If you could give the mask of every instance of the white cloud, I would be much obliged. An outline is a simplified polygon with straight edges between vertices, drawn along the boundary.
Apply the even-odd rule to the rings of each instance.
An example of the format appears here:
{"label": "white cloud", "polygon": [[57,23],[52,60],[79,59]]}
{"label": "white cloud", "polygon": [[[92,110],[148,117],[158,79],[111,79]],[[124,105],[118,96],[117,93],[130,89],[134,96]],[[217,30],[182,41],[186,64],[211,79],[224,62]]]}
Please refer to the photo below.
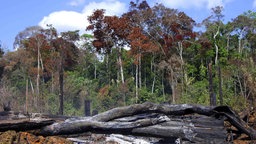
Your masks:
{"label": "white cloud", "polygon": [[84,7],[83,12],[83,13],[87,14],[91,14],[94,10],[99,9],[106,9],[106,15],[120,15],[126,11],[127,9],[125,3],[123,3],[117,0],[106,0],[98,3],[94,2],[90,2],[88,5]]}
{"label": "white cloud", "polygon": [[44,17],[39,23],[39,25],[43,27],[45,29],[47,24],[51,24],[56,28],[59,30],[63,31],[72,30],[80,30],[85,29],[86,24],[85,15],[84,15],[81,13],[76,12],[72,11],[56,11],[58,12],[54,12],[49,15]]}
{"label": "white cloud", "polygon": [[85,0],[71,0],[68,4],[68,5],[73,6],[78,6],[82,4],[84,4]]}
{"label": "white cloud", "polygon": [[80,30],[80,32],[84,33],[86,28],[88,25],[87,17],[92,14],[93,11],[97,9],[105,9],[106,11],[106,15],[120,15],[126,11],[127,9],[125,3],[123,3],[117,0],[106,0],[98,3],[96,2],[91,2],[87,5],[84,8],[82,12],[66,11],[57,11],[50,14],[49,15],[44,17],[39,23],[39,25],[45,28],[47,24],[51,24],[59,31],[78,30]]}
{"label": "white cloud", "polygon": [[186,8],[184,9],[193,8],[198,9],[205,8],[210,9],[217,6],[226,6],[224,5],[232,0],[159,0],[160,2],[169,7],[178,9],[181,8]]}

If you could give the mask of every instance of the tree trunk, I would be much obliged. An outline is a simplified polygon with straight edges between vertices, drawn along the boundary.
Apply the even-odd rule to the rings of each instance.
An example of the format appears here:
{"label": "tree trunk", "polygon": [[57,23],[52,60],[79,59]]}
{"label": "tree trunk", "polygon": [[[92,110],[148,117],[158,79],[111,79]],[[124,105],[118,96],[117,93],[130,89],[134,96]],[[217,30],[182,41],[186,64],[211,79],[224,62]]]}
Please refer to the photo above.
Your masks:
{"label": "tree trunk", "polygon": [[176,102],[176,93],[175,86],[174,73],[173,69],[171,67],[171,77],[170,84],[172,92],[172,99],[171,97],[172,101],[171,100],[172,104],[175,104]]}
{"label": "tree trunk", "polygon": [[238,40],[238,52],[241,53],[241,43],[242,39],[240,37]]}
{"label": "tree trunk", "polygon": [[244,30],[245,32],[245,27],[241,30],[238,40],[238,52],[241,53],[242,51],[242,37]]}
{"label": "tree trunk", "polygon": [[54,78],[54,74],[55,73],[51,72],[51,93],[54,93],[54,80],[55,76]]}
{"label": "tree trunk", "polygon": [[136,68],[135,77],[135,101],[137,104],[138,100],[138,64],[136,64]]}
{"label": "tree trunk", "polygon": [[109,63],[109,54],[106,54],[106,66],[107,70],[106,68],[107,74],[108,83],[110,86],[111,79],[110,81],[110,76]]}
{"label": "tree trunk", "polygon": [[215,65],[219,64],[218,63],[218,55],[219,47],[218,47],[216,38],[219,34],[219,27],[218,25],[218,29],[213,38],[214,38],[215,52]]}
{"label": "tree trunk", "polygon": [[216,106],[216,95],[214,93],[213,88],[213,84],[212,69],[212,63],[210,62],[208,66],[209,81],[209,87],[210,101],[210,105],[212,106]]}
{"label": "tree trunk", "polygon": [[25,102],[26,100],[25,105],[25,112],[28,113],[28,77],[26,80],[26,95]]}
{"label": "tree trunk", "polygon": [[219,84],[219,95],[220,101],[220,105],[223,105],[223,99],[222,86],[222,82],[221,69],[220,65],[218,65],[218,70]]}
{"label": "tree trunk", "polygon": [[64,104],[63,100],[64,102],[63,98],[64,100],[63,96],[64,98],[64,93],[63,89],[64,85],[64,75],[63,62],[63,58],[60,59],[62,59],[61,61],[59,73],[59,91],[60,89],[59,98],[59,114],[62,115],[63,115],[63,102]]}
{"label": "tree trunk", "polygon": [[176,102],[176,95],[174,83],[171,83],[172,95],[172,104],[175,104]]}
{"label": "tree trunk", "polygon": [[161,82],[162,86],[162,92],[164,99],[164,101],[166,101],[165,92],[164,79],[164,71],[162,74],[162,80],[161,78],[162,84]]}
{"label": "tree trunk", "polygon": [[182,77],[181,80],[182,85],[181,86],[181,94],[182,96],[185,89],[184,86],[184,81],[187,82],[187,78],[184,66],[183,53],[183,47],[182,42],[178,42],[179,54],[181,62]]}
{"label": "tree trunk", "polygon": [[121,54],[121,50],[119,47],[118,58],[118,63],[120,68],[120,72],[122,84],[124,84],[124,76],[122,62]]}
{"label": "tree trunk", "polygon": [[154,89],[156,78],[154,73],[153,83],[152,84],[151,93],[153,94],[154,93]]}
{"label": "tree trunk", "polygon": [[215,65],[218,65],[218,53],[219,49],[216,43],[214,44],[215,46],[215,54],[216,52],[215,59]]}
{"label": "tree trunk", "polygon": [[137,68],[139,68],[138,73],[139,71],[139,77],[138,75],[139,79],[139,88],[142,88],[142,83],[141,70],[141,53],[139,53],[139,58],[138,63],[139,67]]}
{"label": "tree trunk", "polygon": [[156,76],[156,69],[154,65],[154,53],[153,56],[151,63],[151,73],[153,73],[153,75],[154,75],[151,89],[151,92],[153,95],[155,86]]}
{"label": "tree trunk", "polygon": [[38,45],[37,52],[38,52],[37,55],[38,55],[37,62],[37,72],[36,87],[36,100],[35,103],[36,101],[35,105],[38,109],[38,102],[40,91],[39,87],[40,77],[40,48]]}
{"label": "tree trunk", "polygon": [[35,92],[33,84],[30,78],[30,83],[32,94],[33,96]]}

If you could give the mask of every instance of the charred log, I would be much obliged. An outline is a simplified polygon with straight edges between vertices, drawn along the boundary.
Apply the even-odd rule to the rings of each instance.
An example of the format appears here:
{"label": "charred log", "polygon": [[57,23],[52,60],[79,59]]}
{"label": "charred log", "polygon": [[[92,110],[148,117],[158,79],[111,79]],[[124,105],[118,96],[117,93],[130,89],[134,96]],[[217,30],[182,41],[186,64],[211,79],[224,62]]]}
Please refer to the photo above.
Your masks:
{"label": "charred log", "polygon": [[238,115],[227,106],[209,107],[205,106],[184,104],[178,105],[159,104],[149,103],[145,103],[141,104],[137,104],[124,107],[118,107],[91,117],[70,117],[41,114],[36,114],[24,115],[12,112],[0,112],[0,131],[10,130],[24,130],[37,129],[36,134],[45,136],[54,135],[72,135],[90,132],[102,134],[118,134],[159,138],[166,140],[177,140],[186,141],[190,143],[196,142],[197,143],[223,143],[227,140],[228,132],[231,131],[224,126],[224,121],[228,121],[231,125],[237,129],[237,133],[244,133],[251,139],[256,139],[256,131],[252,128],[249,127],[247,123],[240,119]]}

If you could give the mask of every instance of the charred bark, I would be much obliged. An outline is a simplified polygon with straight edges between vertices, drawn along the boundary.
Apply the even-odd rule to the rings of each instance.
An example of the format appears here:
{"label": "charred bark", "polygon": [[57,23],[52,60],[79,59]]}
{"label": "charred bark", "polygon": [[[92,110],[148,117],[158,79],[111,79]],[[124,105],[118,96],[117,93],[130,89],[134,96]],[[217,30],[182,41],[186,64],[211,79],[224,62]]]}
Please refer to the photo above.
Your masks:
{"label": "charred bark", "polygon": [[[29,117],[25,116],[18,118],[16,113],[10,112],[0,112],[0,117],[3,121],[0,121],[0,131],[11,129],[14,130],[26,130],[37,129],[36,134],[45,136],[54,135],[71,135],[89,132],[107,134],[111,134],[113,133],[118,134],[158,138],[175,140],[178,139],[183,141],[201,143],[225,143],[227,136],[227,131],[224,125],[224,121],[227,121],[235,127],[242,133],[246,134],[250,139],[256,139],[256,131],[248,126],[247,123],[240,119],[238,115],[227,106],[220,106],[216,107],[210,106],[191,105],[187,104],[174,105],[147,103],[137,104],[124,107],[118,107],[91,117],[72,117],[58,116],[39,114],[31,114]],[[6,116],[10,115],[11,119]]]}

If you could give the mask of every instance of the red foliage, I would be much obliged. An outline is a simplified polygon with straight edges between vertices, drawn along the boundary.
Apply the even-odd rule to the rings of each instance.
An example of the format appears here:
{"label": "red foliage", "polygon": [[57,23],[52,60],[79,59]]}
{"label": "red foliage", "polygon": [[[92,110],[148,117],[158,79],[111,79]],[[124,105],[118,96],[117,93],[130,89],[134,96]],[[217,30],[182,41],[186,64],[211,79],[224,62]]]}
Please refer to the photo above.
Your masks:
{"label": "red foliage", "polygon": [[94,48],[95,47],[98,49],[102,47],[103,47],[103,43],[101,41],[97,40],[93,41]]}
{"label": "red foliage", "polygon": [[108,96],[109,94],[109,90],[110,86],[108,85],[106,85],[100,89],[99,92],[100,96],[105,97],[103,96]]}
{"label": "red foliage", "polygon": [[175,36],[175,40],[180,41],[184,39],[183,36],[184,35],[178,34]]}

